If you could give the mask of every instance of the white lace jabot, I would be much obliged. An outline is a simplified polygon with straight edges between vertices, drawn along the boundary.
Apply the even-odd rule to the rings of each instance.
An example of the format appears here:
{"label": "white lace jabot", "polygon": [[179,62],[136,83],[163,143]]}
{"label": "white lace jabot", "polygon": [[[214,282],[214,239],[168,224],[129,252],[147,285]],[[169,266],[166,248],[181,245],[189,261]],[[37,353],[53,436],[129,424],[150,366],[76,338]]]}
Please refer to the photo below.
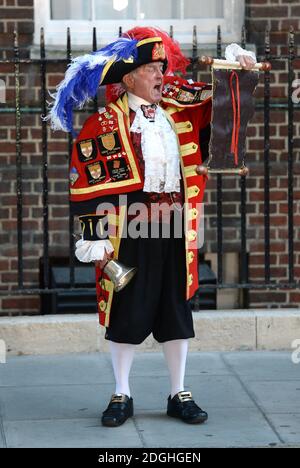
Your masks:
{"label": "white lace jabot", "polygon": [[145,178],[143,190],[146,192],[167,193],[180,191],[180,172],[179,151],[177,137],[162,108],[157,106],[155,114],[155,120],[154,122],[146,118],[141,108],[141,105],[150,105],[150,103],[141,98],[128,92],[128,102],[131,109],[137,113],[130,129],[131,132],[141,133],[141,147],[143,156],[145,163]]}

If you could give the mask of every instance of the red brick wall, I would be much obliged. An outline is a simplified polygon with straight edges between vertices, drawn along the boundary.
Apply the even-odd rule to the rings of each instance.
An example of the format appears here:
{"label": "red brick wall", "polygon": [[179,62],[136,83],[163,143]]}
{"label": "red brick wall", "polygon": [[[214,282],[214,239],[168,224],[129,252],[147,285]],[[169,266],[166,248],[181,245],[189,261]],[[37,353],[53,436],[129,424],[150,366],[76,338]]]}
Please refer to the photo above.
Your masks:
{"label": "red brick wall", "polygon": [[[22,114],[22,151],[23,173],[24,280],[27,287],[39,287],[38,259],[42,254],[43,227],[42,210],[42,157],[41,124],[39,114]],[[271,190],[270,194],[271,228],[271,280],[288,281],[287,261],[287,110],[271,110],[270,142]],[[0,288],[16,288],[17,274],[16,195],[15,158],[15,114],[0,114],[0,201]],[[249,279],[255,281],[264,279],[264,132],[264,119],[262,110],[257,112],[248,130],[247,157],[250,174],[247,178],[247,249],[250,254]],[[68,251],[67,138],[62,132],[48,132],[49,192],[49,253],[53,256],[65,256]],[[246,10],[247,40],[257,45],[259,54],[263,53],[265,25],[272,27],[271,40],[271,53],[277,55],[286,53],[289,25],[299,29],[300,12],[298,2],[248,0]],[[33,35],[33,0],[0,0],[0,33],[1,45],[11,48],[13,39],[12,29],[17,28],[22,49],[22,56],[28,55]],[[240,251],[240,203],[239,178],[226,175],[223,179],[224,251]],[[294,263],[296,280],[300,280],[300,136],[300,110],[294,110],[294,176],[295,250]],[[40,74],[39,65],[21,65],[21,107],[39,108],[40,84]],[[299,306],[299,291],[250,291],[250,307],[274,306]],[[216,178],[211,176],[206,197],[206,236],[205,251],[216,252]],[[273,70],[271,74],[271,102],[287,103],[287,64],[285,60],[273,62]],[[1,314],[39,313],[39,298],[35,296],[20,297],[16,296],[3,298],[0,305]],[[14,107],[14,65],[0,64],[0,78],[5,79],[7,86],[7,107]],[[49,65],[47,69],[47,87],[52,91],[63,75],[65,66]],[[263,98],[263,86],[259,86],[256,93],[258,102]],[[295,78],[299,78],[300,61],[295,59]],[[294,39],[299,53],[299,33]],[[78,126],[86,116],[82,115],[76,119]],[[210,79],[204,69],[201,77]]]}
{"label": "red brick wall", "polygon": [[[299,0],[246,0],[246,6],[245,21],[248,32],[247,38],[249,42],[256,44],[259,53],[263,53],[264,49],[264,32],[267,26],[271,29],[271,53],[286,53],[286,46],[288,42],[288,32],[291,26],[298,32],[300,25],[300,7]],[[296,36],[296,45],[300,44],[299,33]]]}
{"label": "red brick wall", "polygon": [[19,34],[19,43],[24,47],[32,45],[32,40],[34,29],[34,20],[33,22],[34,15],[33,0],[0,0],[0,47],[11,47],[13,39],[13,31],[17,30]]}
{"label": "red brick wall", "polygon": [[[288,277],[288,253],[287,196],[288,118],[287,111],[275,110],[271,112],[270,123],[270,158],[271,190],[270,194],[271,222],[271,277],[277,281],[286,281]],[[294,38],[296,55],[300,54],[300,5],[298,0],[246,0],[246,14],[247,40],[251,43],[255,43],[259,54],[264,54],[264,43],[266,26],[270,28],[270,48],[271,54],[279,56],[288,53],[289,32],[290,26],[294,28],[295,34]],[[252,177],[256,176],[256,190],[248,194],[250,203],[256,203],[256,213],[248,216],[248,226],[255,227],[257,241],[249,247],[255,251],[250,255],[250,278],[257,280],[264,278],[264,232],[263,225],[264,195],[262,190],[264,186],[263,157],[263,139],[264,131],[263,112],[258,112],[250,129],[254,138],[248,141],[248,160],[254,162],[250,165]],[[300,207],[299,203],[300,195],[300,110],[294,110],[294,221],[295,225],[294,234],[294,267],[295,279],[300,280]],[[300,295],[299,291],[285,291],[250,291],[251,306],[267,305],[273,301],[273,306],[299,306]],[[271,76],[271,102],[277,102],[286,103],[288,92],[288,69],[286,60],[277,60],[273,64],[273,70]],[[300,59],[294,61],[295,78],[300,78]],[[257,96],[263,96],[262,86],[257,92]]]}

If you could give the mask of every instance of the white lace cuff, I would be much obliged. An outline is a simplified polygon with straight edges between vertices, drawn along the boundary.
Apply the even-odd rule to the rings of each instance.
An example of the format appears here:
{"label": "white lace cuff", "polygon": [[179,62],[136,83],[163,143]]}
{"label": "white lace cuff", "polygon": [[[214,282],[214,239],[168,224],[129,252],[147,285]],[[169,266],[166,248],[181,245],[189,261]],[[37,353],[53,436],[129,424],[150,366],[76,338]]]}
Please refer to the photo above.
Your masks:
{"label": "white lace cuff", "polygon": [[103,260],[105,252],[108,254],[113,253],[114,249],[110,241],[106,239],[104,240],[90,241],[81,239],[76,242],[76,247],[75,254],[78,260],[82,262],[87,263],[92,262],[98,260]]}
{"label": "white lace cuff", "polygon": [[255,60],[255,62],[257,61],[255,53],[251,51],[248,51],[244,49],[237,44],[235,43],[231,43],[233,44],[228,45],[225,50],[225,56],[226,60],[232,62],[237,61],[237,57],[240,55],[244,55],[249,56]]}

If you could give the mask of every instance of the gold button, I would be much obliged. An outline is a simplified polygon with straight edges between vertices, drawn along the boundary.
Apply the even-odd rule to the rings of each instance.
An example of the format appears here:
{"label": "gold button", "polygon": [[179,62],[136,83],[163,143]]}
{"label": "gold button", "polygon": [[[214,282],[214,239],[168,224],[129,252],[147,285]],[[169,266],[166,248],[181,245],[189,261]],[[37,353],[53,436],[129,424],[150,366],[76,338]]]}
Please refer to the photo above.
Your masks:
{"label": "gold button", "polygon": [[189,211],[189,220],[193,220],[197,218],[198,214],[198,210],[195,208],[191,209]]}
{"label": "gold button", "polygon": [[99,303],[99,308],[101,312],[104,312],[106,308],[106,302],[103,300],[102,299]]}
{"label": "gold button", "polygon": [[197,147],[195,144],[191,147],[194,149],[198,148]]}
{"label": "gold button", "polygon": [[195,256],[193,251],[190,251],[188,254],[188,262],[189,264],[193,262]]}
{"label": "gold button", "polygon": [[191,286],[193,282],[193,274],[189,274],[188,285]]}
{"label": "gold button", "polygon": [[190,198],[194,197],[198,195],[200,190],[198,186],[196,185],[194,185],[188,188],[188,198]]}
{"label": "gold button", "polygon": [[197,236],[197,232],[195,230],[192,230],[188,231],[188,241],[193,241],[195,240]]}
{"label": "gold button", "polygon": [[191,128],[192,127],[191,123],[188,123],[187,126],[187,128]]}

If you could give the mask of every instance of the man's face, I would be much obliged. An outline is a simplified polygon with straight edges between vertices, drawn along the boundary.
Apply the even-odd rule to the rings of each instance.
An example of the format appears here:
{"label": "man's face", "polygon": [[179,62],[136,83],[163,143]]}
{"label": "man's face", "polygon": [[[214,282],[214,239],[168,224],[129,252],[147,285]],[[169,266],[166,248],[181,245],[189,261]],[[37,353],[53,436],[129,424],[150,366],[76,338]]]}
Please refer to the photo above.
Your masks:
{"label": "man's face", "polygon": [[163,62],[151,62],[151,63],[143,65],[139,67],[132,73],[126,76],[124,80],[127,86],[128,91],[144,99],[150,103],[156,103],[160,101],[162,97],[163,81]]}

